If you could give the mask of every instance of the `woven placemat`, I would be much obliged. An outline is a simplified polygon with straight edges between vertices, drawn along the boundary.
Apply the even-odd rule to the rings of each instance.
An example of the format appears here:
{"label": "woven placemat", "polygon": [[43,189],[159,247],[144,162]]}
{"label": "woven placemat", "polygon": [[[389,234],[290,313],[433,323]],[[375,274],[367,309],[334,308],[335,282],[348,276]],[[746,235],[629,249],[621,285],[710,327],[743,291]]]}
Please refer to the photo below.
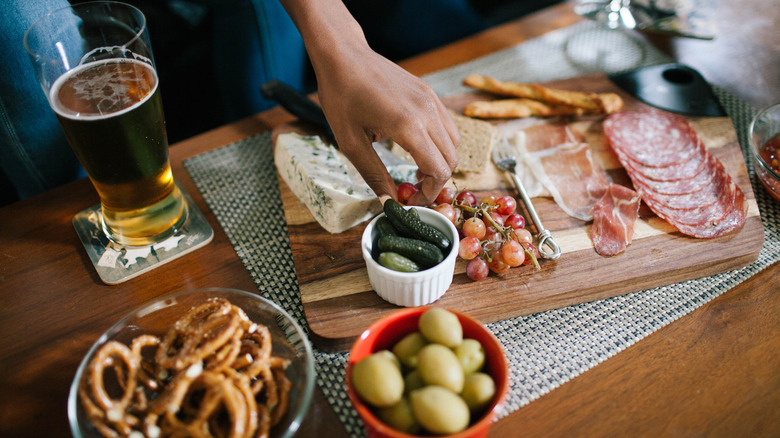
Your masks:
{"label": "woven placemat", "polygon": [[[699,307],[780,259],[779,204],[771,199],[755,176],[752,162],[748,159],[748,168],[765,230],[765,242],[757,260],[745,268],[705,278],[488,324],[502,344],[508,356],[511,372],[509,396],[501,417],[518,409],[630,346],[646,336]],[[263,133],[185,160],[185,166],[258,287],[260,294],[280,304],[307,328],[299,292],[273,159],[270,133]],[[478,72],[507,80],[542,81],[567,78],[597,71],[611,72],[670,61],[665,56],[620,32],[601,29],[588,21],[543,36],[514,47],[424,77],[442,95],[466,92],[459,82],[468,73]],[[365,436],[363,425],[347,398],[343,379],[347,355],[326,353],[315,349],[318,384],[350,434],[356,437]],[[723,90],[715,89],[716,94],[733,121],[743,153],[747,156],[747,127],[757,111]],[[595,55],[591,62],[579,51],[573,56],[575,46],[601,47],[610,51]]]}

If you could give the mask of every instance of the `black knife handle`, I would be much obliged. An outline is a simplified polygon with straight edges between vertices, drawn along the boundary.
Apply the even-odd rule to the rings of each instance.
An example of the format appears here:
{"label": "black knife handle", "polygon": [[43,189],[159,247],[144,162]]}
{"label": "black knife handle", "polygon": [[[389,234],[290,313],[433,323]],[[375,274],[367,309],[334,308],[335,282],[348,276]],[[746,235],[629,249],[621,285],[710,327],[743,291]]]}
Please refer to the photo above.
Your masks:
{"label": "black knife handle", "polygon": [[263,84],[260,89],[262,95],[265,99],[276,101],[286,110],[300,119],[327,131],[328,135],[333,138],[332,132],[323,111],[320,106],[303,94],[290,86],[280,81],[274,79]]}

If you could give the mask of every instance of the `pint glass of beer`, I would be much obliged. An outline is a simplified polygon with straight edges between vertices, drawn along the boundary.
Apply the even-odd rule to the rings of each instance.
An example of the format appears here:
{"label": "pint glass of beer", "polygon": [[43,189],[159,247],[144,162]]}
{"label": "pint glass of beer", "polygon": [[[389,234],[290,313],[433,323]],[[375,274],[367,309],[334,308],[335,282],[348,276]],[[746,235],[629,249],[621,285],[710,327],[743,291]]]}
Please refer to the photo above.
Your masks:
{"label": "pint glass of beer", "polygon": [[175,233],[186,221],[188,210],[184,196],[174,181],[169,163],[167,137],[158,80],[145,18],[141,11],[130,5],[114,2],[89,2],[51,12],[34,23],[25,34],[24,45],[33,64],[40,83],[58,119],[67,139],[98,193],[101,201],[102,229],[111,241],[124,246],[140,246],[154,244]]}

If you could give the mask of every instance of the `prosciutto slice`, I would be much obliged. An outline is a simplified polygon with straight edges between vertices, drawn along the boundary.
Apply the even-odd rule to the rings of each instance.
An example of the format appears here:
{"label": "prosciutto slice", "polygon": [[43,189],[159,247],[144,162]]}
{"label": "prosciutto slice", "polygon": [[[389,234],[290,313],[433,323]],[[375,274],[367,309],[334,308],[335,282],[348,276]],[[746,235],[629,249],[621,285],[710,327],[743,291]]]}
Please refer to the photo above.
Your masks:
{"label": "prosciutto slice", "polygon": [[642,199],[656,215],[664,219],[683,233],[698,238],[714,238],[740,228],[746,219],[748,205],[743,192],[732,180],[722,164],[705,146],[692,126],[683,117],[657,110],[640,110],[610,115],[604,122],[604,131],[610,144]]}
{"label": "prosciutto slice", "polygon": [[594,163],[590,147],[582,138],[578,136],[565,124],[543,124],[535,125],[518,132],[515,144],[520,156],[537,179],[551,195],[559,207],[570,216],[585,221],[591,220],[593,206],[601,199],[609,184],[607,174]]}
{"label": "prosciutto slice", "polygon": [[622,185],[611,183],[600,200],[596,204],[593,209],[593,222],[590,235],[597,253],[604,256],[613,256],[624,252],[633,239],[634,226],[638,217],[641,199],[639,194],[635,191]]}

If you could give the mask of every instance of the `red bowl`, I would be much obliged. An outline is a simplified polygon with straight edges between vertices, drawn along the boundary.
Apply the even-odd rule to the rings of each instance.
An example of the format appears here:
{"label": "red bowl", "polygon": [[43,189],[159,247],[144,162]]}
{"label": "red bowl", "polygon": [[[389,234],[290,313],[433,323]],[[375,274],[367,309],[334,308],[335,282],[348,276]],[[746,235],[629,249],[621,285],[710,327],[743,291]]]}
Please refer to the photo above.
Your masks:
{"label": "red bowl", "polygon": [[[415,438],[419,435],[412,435],[401,432],[384,423],[375,416],[370,407],[363,403],[353,388],[351,380],[352,369],[357,362],[375,352],[389,349],[407,334],[418,330],[418,319],[430,306],[404,309],[394,312],[376,322],[363,332],[351,348],[346,370],[347,393],[353,405],[365,424],[367,434],[369,438]],[[495,380],[496,392],[494,399],[482,416],[475,421],[466,429],[454,435],[448,435],[449,438],[471,438],[486,437],[490,427],[502,408],[507,396],[509,384],[509,372],[507,360],[501,345],[494,335],[478,321],[464,314],[448,309],[457,316],[462,326],[464,338],[471,338],[480,342],[485,350],[485,370]]]}

